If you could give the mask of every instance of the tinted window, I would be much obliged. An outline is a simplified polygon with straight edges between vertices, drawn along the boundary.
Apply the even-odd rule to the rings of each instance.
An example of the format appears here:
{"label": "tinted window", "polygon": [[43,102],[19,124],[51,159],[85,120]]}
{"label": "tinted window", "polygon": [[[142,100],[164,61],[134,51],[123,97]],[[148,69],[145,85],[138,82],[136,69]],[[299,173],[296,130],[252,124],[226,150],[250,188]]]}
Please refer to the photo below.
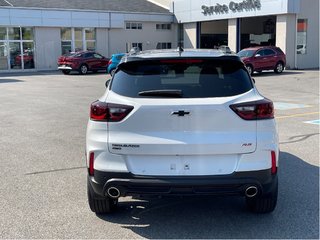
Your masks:
{"label": "tinted window", "polygon": [[229,61],[216,61],[212,60],[188,59],[170,59],[172,60],[148,61],[140,61],[124,63],[119,66],[119,70],[114,76],[111,86],[111,90],[118,94],[129,97],[147,97],[145,96],[139,96],[139,92],[153,90],[181,90],[183,98],[221,97],[232,96],[244,93],[250,90],[253,86],[249,77],[241,62]]}
{"label": "tinted window", "polygon": [[264,51],[264,55],[268,56],[269,55],[274,55],[275,53],[273,50],[269,49],[265,49]]}
{"label": "tinted window", "polygon": [[94,58],[100,59],[104,58],[99,54],[95,53],[93,54]]}
{"label": "tinted window", "polygon": [[264,50],[260,50],[255,54],[258,55],[259,53],[260,56],[264,56]]}
{"label": "tinted window", "polygon": [[92,58],[93,57],[93,53],[86,53],[85,55],[84,53],[84,58]]}
{"label": "tinted window", "polygon": [[73,55],[72,56],[72,57],[83,58],[84,56],[85,55],[81,53],[77,53]]}

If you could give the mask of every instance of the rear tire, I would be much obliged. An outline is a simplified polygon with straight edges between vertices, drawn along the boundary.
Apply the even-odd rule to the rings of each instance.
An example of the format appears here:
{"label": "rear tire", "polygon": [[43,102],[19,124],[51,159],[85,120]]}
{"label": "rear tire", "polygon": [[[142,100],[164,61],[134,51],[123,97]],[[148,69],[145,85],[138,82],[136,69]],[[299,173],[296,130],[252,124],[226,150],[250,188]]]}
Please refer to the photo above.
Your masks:
{"label": "rear tire", "polygon": [[251,76],[253,73],[253,69],[252,65],[247,65],[246,67],[248,71],[248,72]]}
{"label": "rear tire", "polygon": [[268,213],[272,212],[275,208],[277,203],[278,189],[278,179],[276,178],[273,190],[272,191],[272,192],[266,195],[259,196],[250,198],[246,197],[246,203],[249,210],[256,213]]}
{"label": "rear tire", "polygon": [[84,65],[81,65],[79,70],[80,74],[84,75],[88,73],[88,69],[87,65],[83,64]]}
{"label": "rear tire", "polygon": [[110,213],[114,211],[116,209],[118,201],[117,199],[112,199],[108,197],[103,197],[97,196],[92,188],[88,180],[87,185],[87,189],[88,201],[91,211],[96,213],[99,214]]}
{"label": "rear tire", "polygon": [[276,65],[275,69],[274,70],[275,73],[279,73],[278,74],[283,72],[284,68],[284,66],[282,62],[278,62]]}

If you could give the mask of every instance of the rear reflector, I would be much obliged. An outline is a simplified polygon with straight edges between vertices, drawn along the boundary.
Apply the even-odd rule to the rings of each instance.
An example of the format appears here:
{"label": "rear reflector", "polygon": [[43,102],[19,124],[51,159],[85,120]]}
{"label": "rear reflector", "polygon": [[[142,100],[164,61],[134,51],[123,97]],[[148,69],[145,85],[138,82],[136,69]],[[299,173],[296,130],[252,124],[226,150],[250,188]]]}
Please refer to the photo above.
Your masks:
{"label": "rear reflector", "polygon": [[88,172],[89,170],[89,175],[92,176],[94,175],[94,152],[90,152],[89,157],[89,167]]}
{"label": "rear reflector", "polygon": [[107,103],[98,101],[91,103],[91,107],[90,116],[91,120],[97,121],[118,122],[122,120],[133,110],[132,106],[109,103]]}
{"label": "rear reflector", "polygon": [[258,101],[243,103],[231,105],[230,108],[239,116],[243,119],[246,120],[256,120],[269,119],[273,119],[274,117],[274,111],[273,102],[267,99],[263,99]]}
{"label": "rear reflector", "polygon": [[276,174],[277,172],[276,159],[276,155],[275,151],[271,151],[271,174]]}

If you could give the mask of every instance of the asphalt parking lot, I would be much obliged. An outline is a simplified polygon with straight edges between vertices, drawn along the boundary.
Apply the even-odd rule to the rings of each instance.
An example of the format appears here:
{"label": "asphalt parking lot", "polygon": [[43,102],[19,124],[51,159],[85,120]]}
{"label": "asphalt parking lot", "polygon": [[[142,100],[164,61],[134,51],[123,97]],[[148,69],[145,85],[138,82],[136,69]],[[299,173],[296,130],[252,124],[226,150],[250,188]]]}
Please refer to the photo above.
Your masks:
{"label": "asphalt parking lot", "polygon": [[106,74],[73,75],[65,76],[57,72],[47,72],[0,75],[0,167],[1,171],[0,198],[0,239],[25,238],[111,238],[115,239],[136,238],[202,238],[260,238],[319,239],[319,71],[286,71],[280,75],[269,72],[254,76],[259,91],[275,103],[280,140],[279,196],[277,208],[272,214],[258,215],[248,212],[245,207],[244,199],[237,197],[178,198],[152,199],[143,202],[129,198],[121,199],[118,212],[110,215],[96,215],[90,211],[87,202],[86,188],[85,147],[85,135],[90,103],[102,95],[105,88]]}

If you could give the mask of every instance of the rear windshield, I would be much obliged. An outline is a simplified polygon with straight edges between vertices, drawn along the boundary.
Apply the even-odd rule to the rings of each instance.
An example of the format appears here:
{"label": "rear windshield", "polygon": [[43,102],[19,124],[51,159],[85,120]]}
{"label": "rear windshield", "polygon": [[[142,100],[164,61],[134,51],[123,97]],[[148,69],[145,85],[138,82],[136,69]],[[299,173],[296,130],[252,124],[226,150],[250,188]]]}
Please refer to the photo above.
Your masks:
{"label": "rear windshield", "polygon": [[172,91],[180,91],[182,98],[224,97],[241,94],[246,92],[253,88],[251,80],[242,63],[237,61],[225,60],[221,61],[194,59],[172,59],[168,60],[148,61],[138,61],[130,62],[120,65],[118,71],[114,76],[110,88],[116,93],[124,96],[136,98],[140,97],[169,97],[161,94],[150,96],[141,93],[147,91],[157,91],[161,92]]}

